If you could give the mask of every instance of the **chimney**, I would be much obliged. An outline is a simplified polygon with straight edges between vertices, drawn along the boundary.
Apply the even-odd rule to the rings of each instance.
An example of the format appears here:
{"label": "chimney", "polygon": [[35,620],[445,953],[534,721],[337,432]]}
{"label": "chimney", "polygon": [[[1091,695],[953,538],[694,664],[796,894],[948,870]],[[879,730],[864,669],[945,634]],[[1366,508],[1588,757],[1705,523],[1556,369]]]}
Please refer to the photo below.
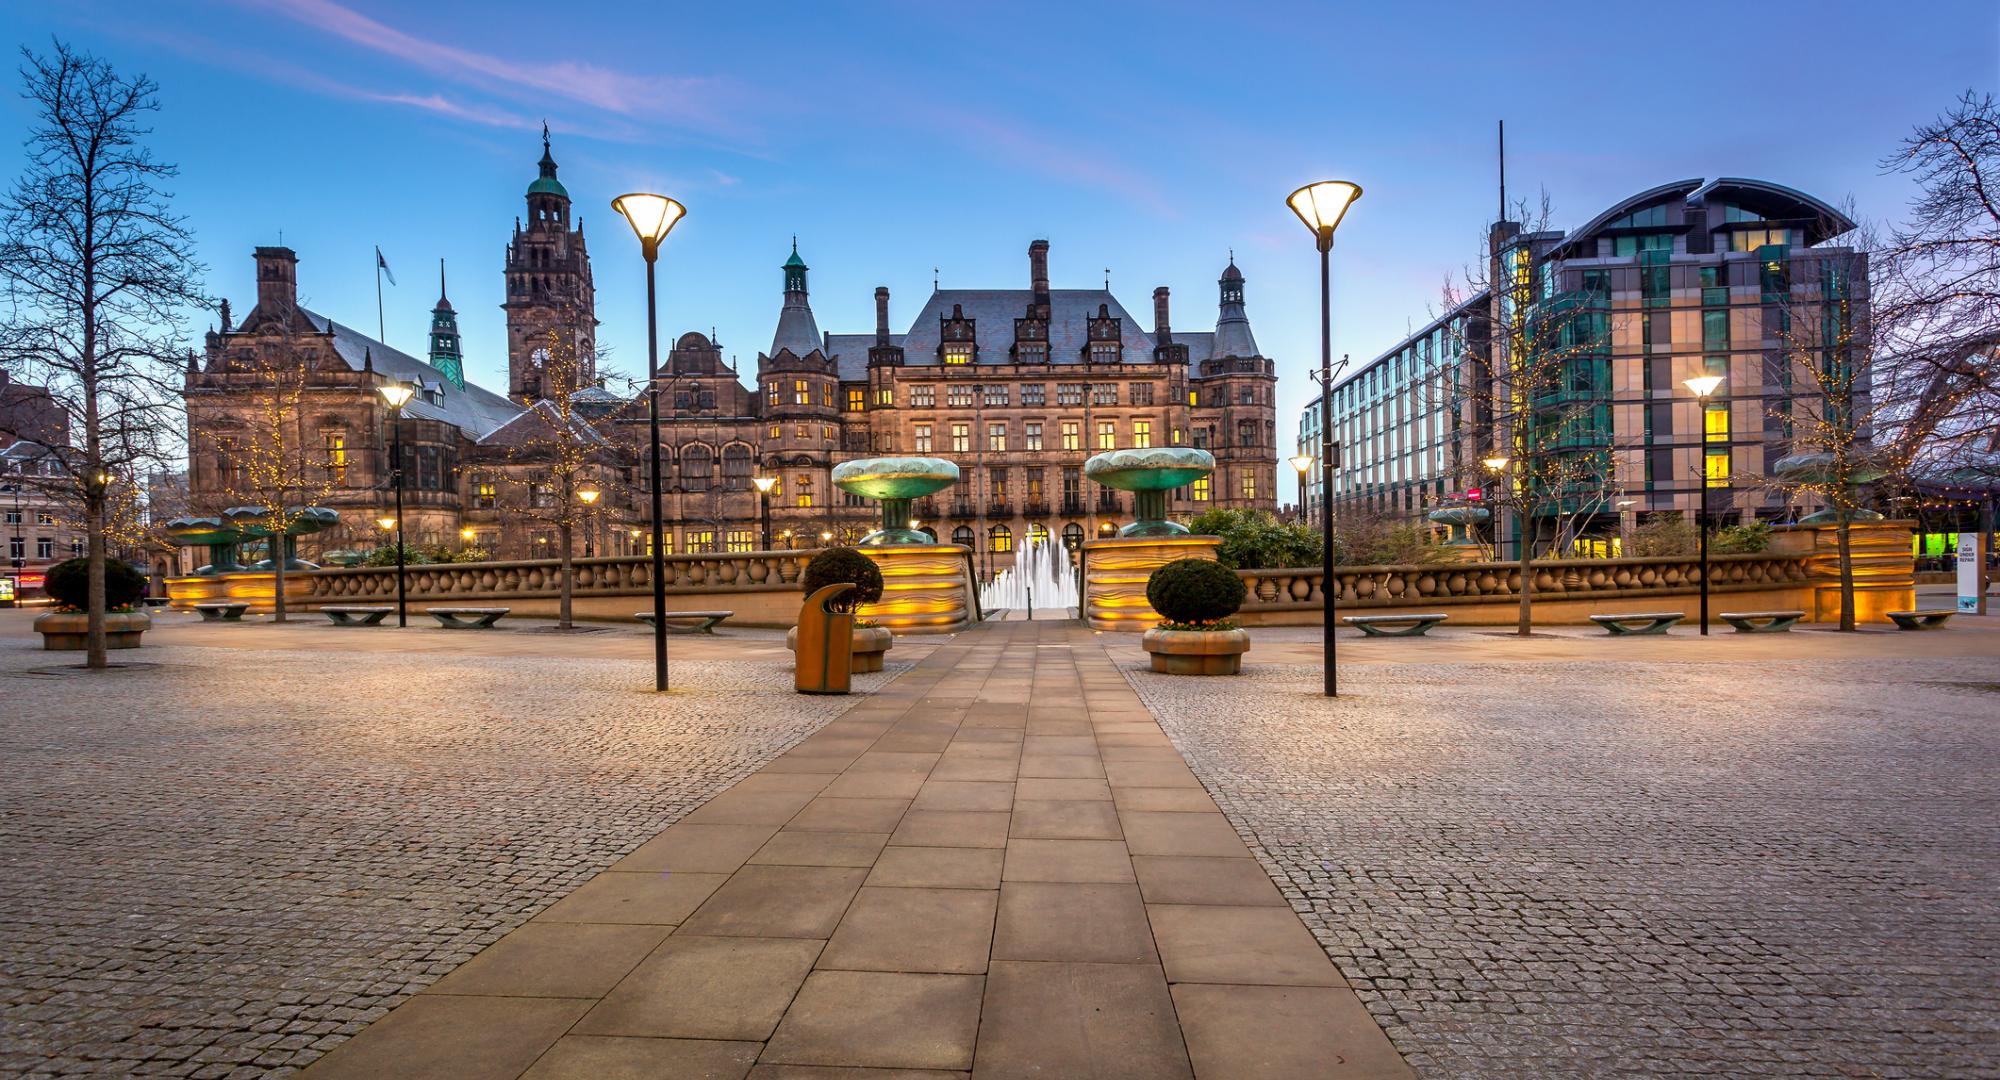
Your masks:
{"label": "chimney", "polygon": [[285,247],[257,247],[254,252],[257,269],[258,306],[269,311],[289,310],[297,305],[296,272],[297,257],[292,249]]}
{"label": "chimney", "polygon": [[1046,240],[1038,239],[1030,243],[1029,252],[1031,268],[1031,280],[1035,303],[1039,305],[1048,305],[1050,290],[1048,272],[1048,256],[1049,244]]}
{"label": "chimney", "polygon": [[1165,285],[1155,288],[1153,295],[1155,316],[1154,333],[1158,345],[1166,345],[1171,343],[1171,334],[1169,314],[1169,289]]}
{"label": "chimney", "polygon": [[890,290],[885,286],[878,286],[875,291],[876,323],[876,346],[888,346],[890,342],[889,315],[889,302]]}

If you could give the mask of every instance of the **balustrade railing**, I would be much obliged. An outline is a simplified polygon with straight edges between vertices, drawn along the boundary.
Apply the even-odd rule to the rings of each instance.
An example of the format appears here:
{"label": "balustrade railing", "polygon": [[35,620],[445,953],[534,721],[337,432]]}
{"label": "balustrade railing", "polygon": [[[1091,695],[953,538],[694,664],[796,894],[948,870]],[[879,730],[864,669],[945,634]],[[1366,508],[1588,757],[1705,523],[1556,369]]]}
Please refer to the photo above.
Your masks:
{"label": "balustrade railing", "polygon": [[[1472,562],[1423,565],[1335,567],[1338,607],[1391,607],[1477,603],[1519,598],[1520,567],[1513,562]],[[1700,561],[1694,556],[1536,561],[1533,565],[1535,598],[1548,600],[1646,596],[1693,592],[1700,587]],[[1720,593],[1779,588],[1812,580],[1806,554],[1756,554],[1710,556],[1711,591]],[[1243,606],[1244,612],[1293,610],[1319,607],[1323,603],[1322,572],[1318,568],[1237,570],[1250,592]]]}
{"label": "balustrade railing", "polygon": [[[407,588],[412,600],[475,596],[497,599],[556,595],[560,590],[561,562],[552,559],[502,562],[425,564],[407,566]],[[804,569],[817,550],[665,556],[666,590],[671,593],[796,590]],[[573,593],[578,596],[651,595],[651,556],[572,559]],[[396,569],[391,566],[324,569],[293,575],[309,584],[313,600],[393,599],[396,591]]]}

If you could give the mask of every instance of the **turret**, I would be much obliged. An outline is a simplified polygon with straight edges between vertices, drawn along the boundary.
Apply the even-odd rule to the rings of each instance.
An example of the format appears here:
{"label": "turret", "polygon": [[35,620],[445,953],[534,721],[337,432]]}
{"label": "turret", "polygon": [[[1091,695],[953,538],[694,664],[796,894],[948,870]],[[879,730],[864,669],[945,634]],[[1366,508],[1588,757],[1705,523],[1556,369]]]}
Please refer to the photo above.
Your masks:
{"label": "turret", "polygon": [[446,296],[444,262],[440,259],[440,297],[432,312],[429,359],[432,366],[438,369],[450,383],[462,390],[465,386],[461,340],[456,322],[455,310]]}
{"label": "turret", "polygon": [[268,314],[281,316],[297,306],[296,272],[297,256],[288,246],[256,247],[255,252],[258,299],[258,306],[265,309]]}
{"label": "turret", "polygon": [[823,350],[822,339],[809,303],[807,284],[808,267],[798,252],[795,237],[792,252],[782,267],[784,279],[784,298],[778,323],[769,355],[774,357],[786,349],[801,358]]}
{"label": "turret", "polygon": [[1233,254],[1219,281],[1220,296],[1218,317],[1211,354],[1216,357],[1255,357],[1261,355],[1251,331],[1245,310],[1245,278],[1234,263]]}

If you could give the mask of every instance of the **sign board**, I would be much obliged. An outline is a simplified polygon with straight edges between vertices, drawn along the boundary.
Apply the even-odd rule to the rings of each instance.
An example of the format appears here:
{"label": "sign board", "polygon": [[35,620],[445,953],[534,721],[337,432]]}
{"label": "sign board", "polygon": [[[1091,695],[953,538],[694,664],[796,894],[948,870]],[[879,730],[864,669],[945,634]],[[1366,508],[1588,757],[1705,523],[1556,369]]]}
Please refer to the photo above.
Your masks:
{"label": "sign board", "polygon": [[1985,553],[1982,549],[1986,534],[1978,532],[1962,532],[1958,534],[1957,555],[1957,610],[1962,613],[1973,613],[1978,611],[1982,597],[1981,580],[1981,570]]}
{"label": "sign board", "polygon": [[17,586],[19,594],[23,596],[42,588],[46,577],[45,573],[37,572],[24,572],[17,575]]}
{"label": "sign board", "polygon": [[1483,490],[1479,488],[1473,488],[1466,491],[1465,496],[1468,501],[1479,501],[1483,500]]}
{"label": "sign board", "polygon": [[15,580],[12,576],[0,576],[0,603],[11,605],[17,598]]}

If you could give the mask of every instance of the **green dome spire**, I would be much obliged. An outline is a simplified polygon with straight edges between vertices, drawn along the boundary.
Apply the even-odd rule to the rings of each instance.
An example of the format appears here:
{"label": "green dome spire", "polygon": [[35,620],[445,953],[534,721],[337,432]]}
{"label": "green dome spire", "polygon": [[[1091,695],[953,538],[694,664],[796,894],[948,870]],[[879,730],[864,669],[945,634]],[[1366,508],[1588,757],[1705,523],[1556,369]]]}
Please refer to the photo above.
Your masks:
{"label": "green dome spire", "polygon": [[545,121],[543,128],[544,153],[539,163],[540,172],[538,177],[529,187],[527,193],[531,195],[540,194],[550,194],[568,198],[566,189],[557,178],[557,166],[551,154],[549,129]]}

